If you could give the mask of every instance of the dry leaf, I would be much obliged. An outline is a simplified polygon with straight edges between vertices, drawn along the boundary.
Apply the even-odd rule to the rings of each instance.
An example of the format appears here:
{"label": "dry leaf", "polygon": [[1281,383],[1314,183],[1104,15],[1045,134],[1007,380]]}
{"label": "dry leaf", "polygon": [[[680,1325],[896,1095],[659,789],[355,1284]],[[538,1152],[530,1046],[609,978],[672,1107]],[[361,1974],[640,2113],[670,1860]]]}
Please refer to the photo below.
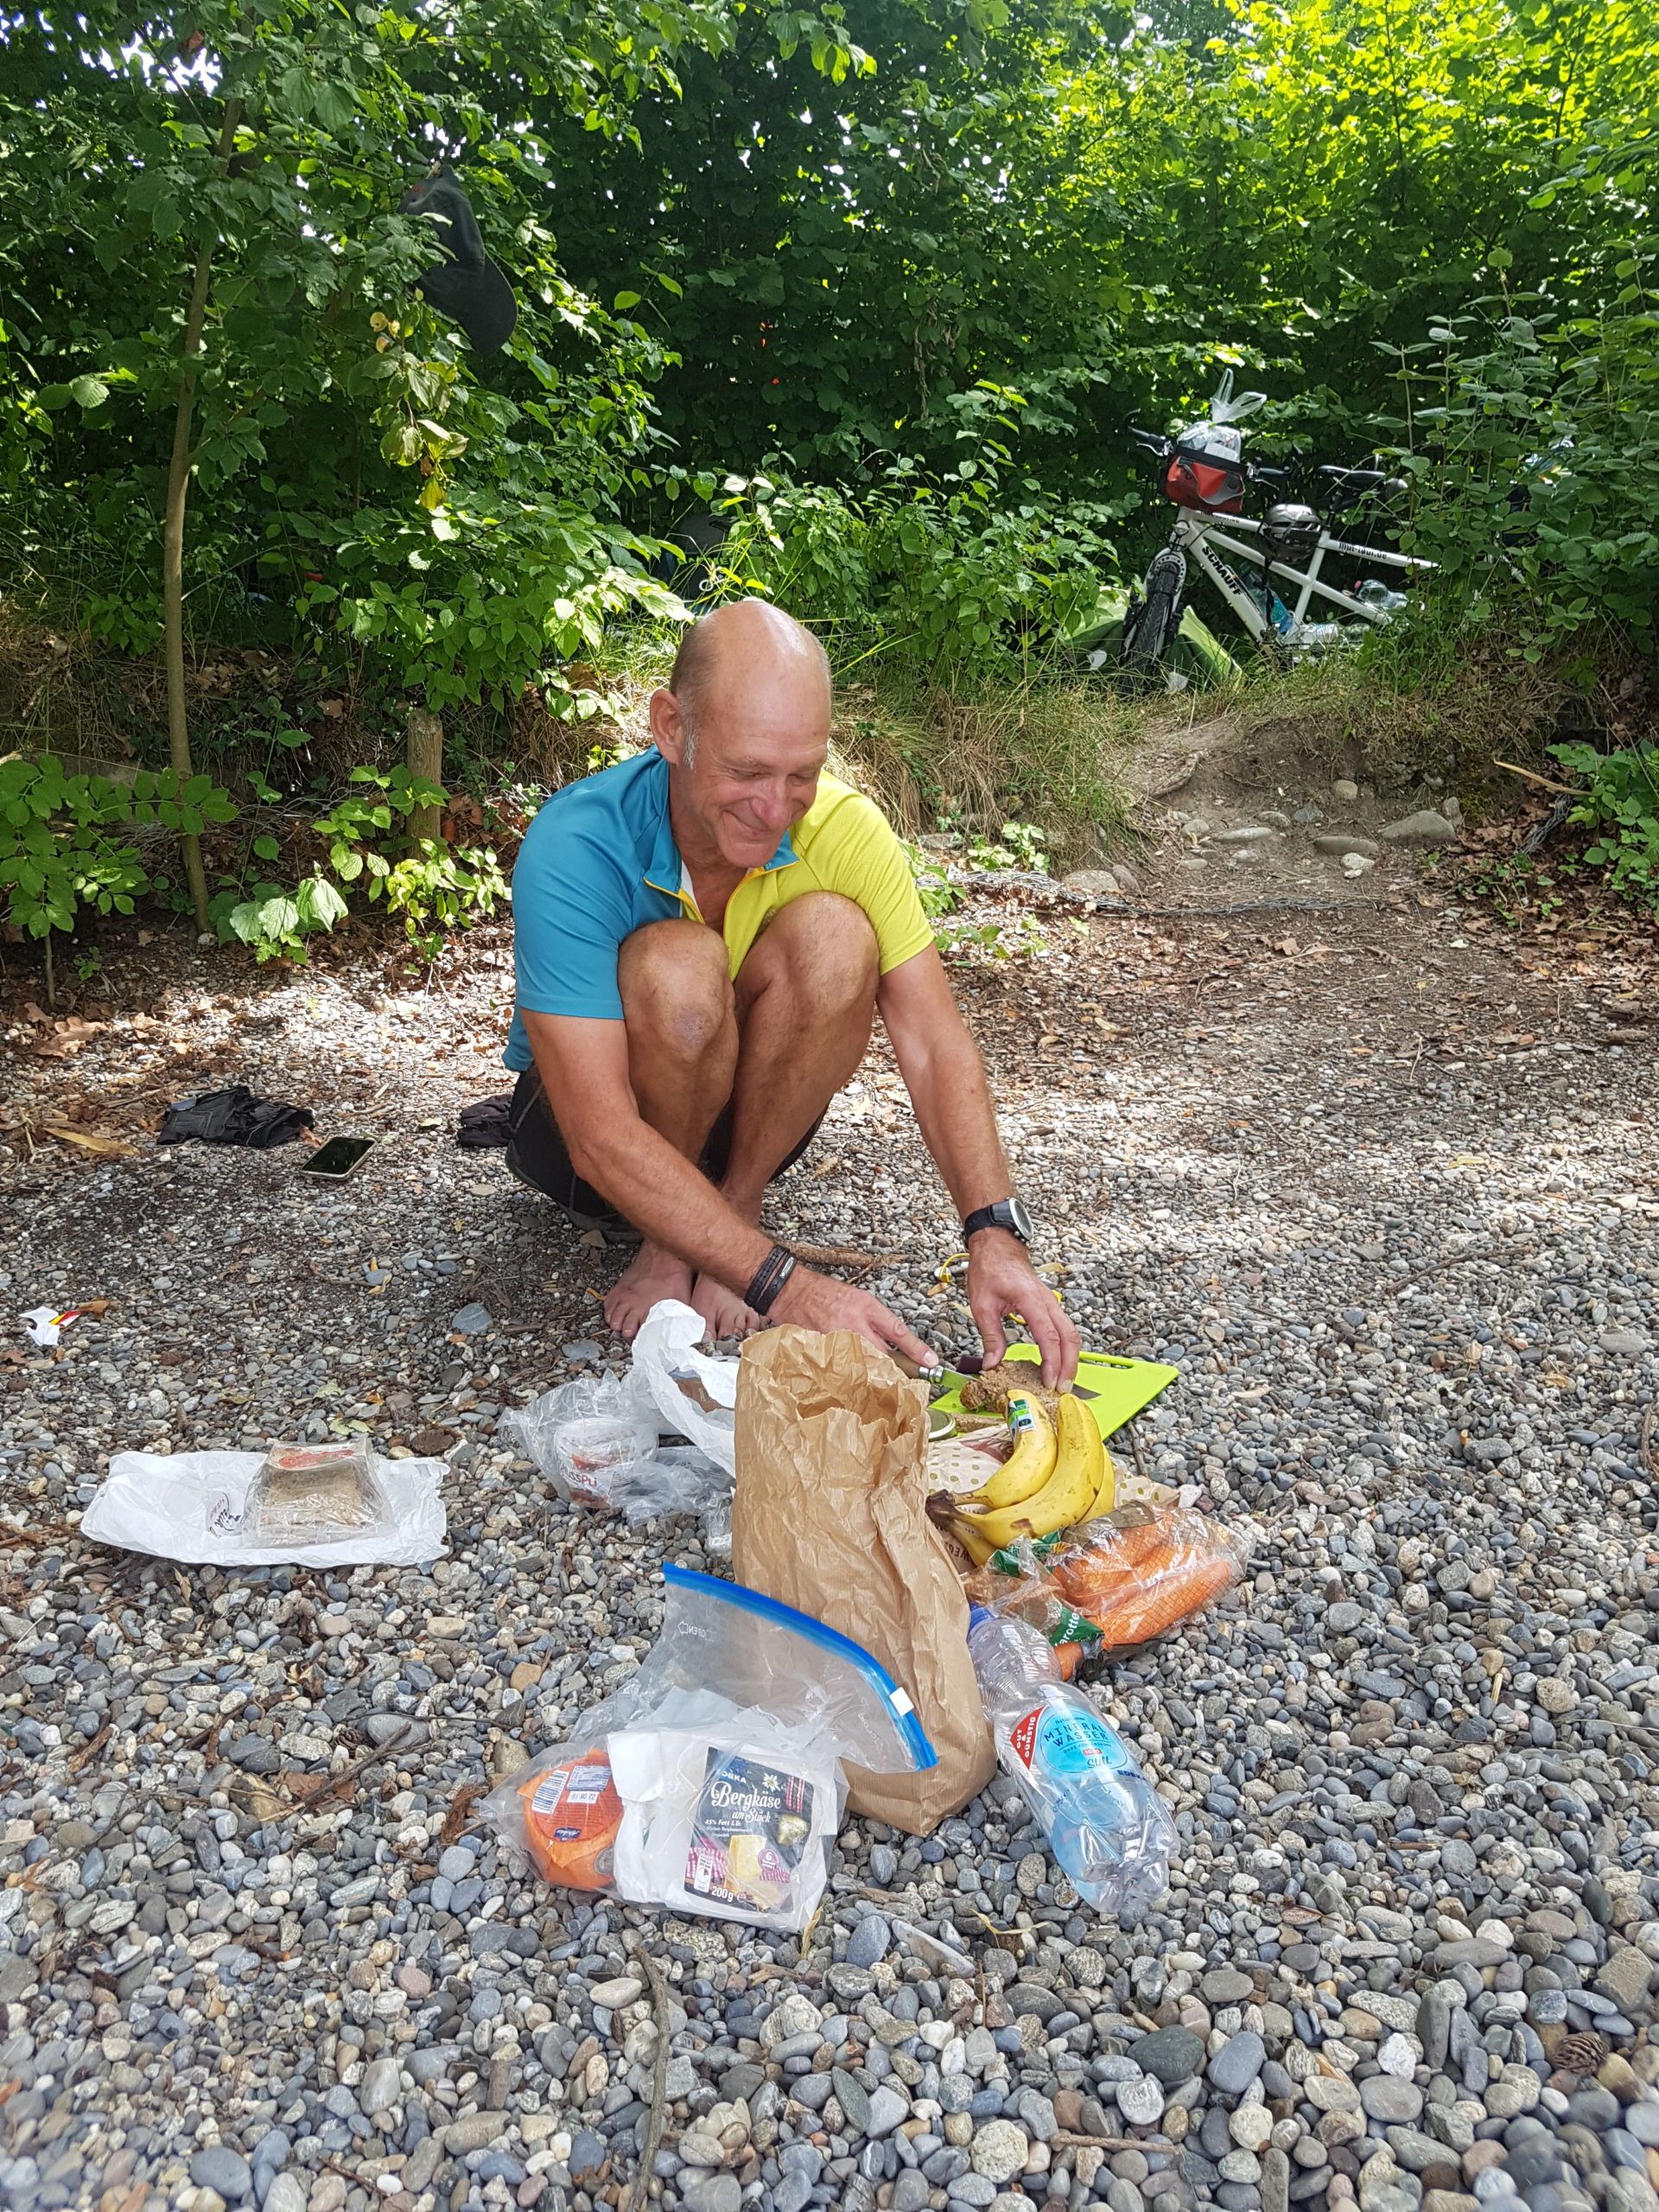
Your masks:
{"label": "dry leaf", "polygon": [[293,1809],[292,1801],[257,1776],[249,1776],[245,1781],[245,1798],[249,1812],[262,1823],[279,1821]]}
{"label": "dry leaf", "polygon": [[442,1823],[437,1840],[440,1848],[447,1847],[456,1841],[467,1827],[475,1800],[485,1793],[486,1784],[475,1783],[463,1785],[453,1799]]}
{"label": "dry leaf", "polygon": [[31,1048],[40,1058],[67,1058],[77,1053],[94,1037],[103,1033],[108,1027],[106,1023],[72,1019],[55,1023],[50,1035],[39,1040]]}
{"label": "dry leaf", "polygon": [[281,1770],[276,1777],[293,1800],[304,1804],[331,1789],[340,1777],[304,1770]]}
{"label": "dry leaf", "polygon": [[44,1133],[103,1157],[114,1158],[126,1156],[136,1147],[118,1138],[106,1133],[80,1130],[59,1124],[48,1123],[41,1125]]}

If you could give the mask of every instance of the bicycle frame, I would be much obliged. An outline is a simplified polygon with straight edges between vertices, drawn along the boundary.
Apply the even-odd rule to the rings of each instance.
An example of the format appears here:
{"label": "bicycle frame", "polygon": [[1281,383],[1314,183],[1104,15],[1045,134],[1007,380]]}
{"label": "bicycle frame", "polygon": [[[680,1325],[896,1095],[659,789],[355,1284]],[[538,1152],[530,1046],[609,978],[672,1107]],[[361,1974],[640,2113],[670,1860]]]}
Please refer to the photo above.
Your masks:
{"label": "bicycle frame", "polygon": [[[1350,556],[1408,574],[1433,571],[1435,563],[1343,540],[1322,527],[1309,568],[1304,571],[1270,558],[1264,546],[1242,543],[1230,532],[1244,532],[1259,538],[1266,534],[1262,522],[1240,515],[1216,516],[1185,507],[1179,513],[1167,544],[1200,569],[1226,601],[1247,631],[1259,643],[1278,643],[1294,650],[1302,639],[1309,607],[1316,599],[1376,627],[1390,620],[1389,610],[1376,607],[1319,577],[1327,554]],[[1280,580],[1299,588],[1287,629],[1281,632],[1246,583],[1221,556],[1227,553],[1258,566],[1266,578]]]}

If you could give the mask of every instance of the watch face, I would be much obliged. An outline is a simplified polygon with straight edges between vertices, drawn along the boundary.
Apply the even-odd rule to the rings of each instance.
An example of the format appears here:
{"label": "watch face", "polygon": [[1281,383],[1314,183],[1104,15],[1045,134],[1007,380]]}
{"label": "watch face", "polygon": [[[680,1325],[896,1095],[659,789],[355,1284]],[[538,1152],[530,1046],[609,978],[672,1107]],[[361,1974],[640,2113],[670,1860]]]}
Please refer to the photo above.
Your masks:
{"label": "watch face", "polygon": [[1020,1198],[1014,1197],[1007,1203],[1007,1210],[1014,1231],[1028,1245],[1032,1241],[1034,1232],[1034,1223],[1030,1211]]}

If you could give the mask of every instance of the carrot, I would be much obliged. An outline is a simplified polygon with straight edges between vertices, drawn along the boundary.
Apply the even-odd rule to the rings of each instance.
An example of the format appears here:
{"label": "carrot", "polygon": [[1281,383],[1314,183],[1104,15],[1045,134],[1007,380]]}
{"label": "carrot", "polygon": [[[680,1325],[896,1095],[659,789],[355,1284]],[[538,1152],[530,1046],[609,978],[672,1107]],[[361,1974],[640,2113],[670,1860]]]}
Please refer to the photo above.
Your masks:
{"label": "carrot", "polygon": [[1077,1606],[1100,1630],[1103,1646],[1112,1647],[1141,1643],[1187,1618],[1218,1596],[1233,1579],[1233,1563],[1224,1554],[1192,1558],[1147,1583],[1126,1590],[1116,1602],[1099,1607]]}
{"label": "carrot", "polygon": [[1199,1609],[1225,1589],[1237,1573],[1234,1554],[1187,1516],[1161,1515],[1052,1564],[1052,1575],[1067,1600],[1099,1628],[1107,1646],[1142,1643]]}

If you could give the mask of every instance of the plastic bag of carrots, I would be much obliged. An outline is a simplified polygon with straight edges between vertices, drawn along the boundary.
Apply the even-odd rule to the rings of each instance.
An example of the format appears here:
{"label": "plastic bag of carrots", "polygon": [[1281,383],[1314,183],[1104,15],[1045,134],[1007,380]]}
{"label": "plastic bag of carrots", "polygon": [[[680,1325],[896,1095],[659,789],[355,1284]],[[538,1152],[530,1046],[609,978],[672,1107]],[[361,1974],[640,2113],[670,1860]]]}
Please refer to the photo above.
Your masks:
{"label": "plastic bag of carrots", "polygon": [[[1071,1533],[1050,1548],[1023,1544],[1013,1557],[1002,1553],[969,1582],[969,1599],[1000,1611],[1013,1609],[1044,1629],[1057,1644],[1077,1643],[1090,1649],[1116,1649],[1143,1643],[1209,1605],[1239,1579],[1253,1544],[1249,1528],[1230,1529],[1187,1508],[1126,1506]],[[1002,1561],[1014,1572],[997,1572]]]}
{"label": "plastic bag of carrots", "polygon": [[1096,1627],[1104,1649],[1143,1643],[1210,1605],[1239,1579],[1252,1547],[1249,1529],[1232,1529],[1189,1509],[1132,1508],[1090,1526],[1085,1539],[1047,1563],[1062,1599]]}

